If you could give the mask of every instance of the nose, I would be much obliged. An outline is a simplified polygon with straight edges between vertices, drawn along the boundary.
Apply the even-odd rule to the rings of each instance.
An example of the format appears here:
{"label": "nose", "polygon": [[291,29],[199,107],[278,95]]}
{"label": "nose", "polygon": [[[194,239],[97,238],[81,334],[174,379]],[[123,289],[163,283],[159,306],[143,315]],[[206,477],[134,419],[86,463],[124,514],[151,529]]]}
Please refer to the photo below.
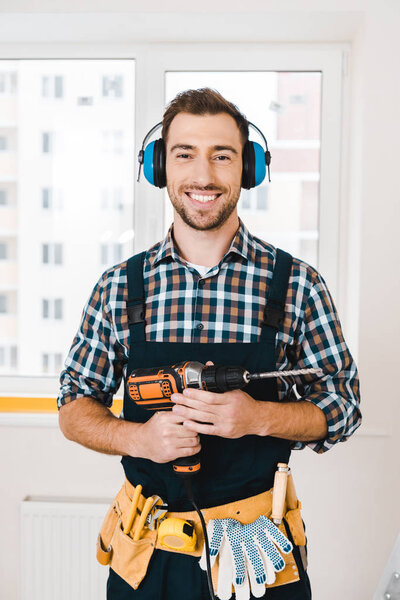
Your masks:
{"label": "nose", "polygon": [[193,181],[203,187],[210,184],[214,182],[213,167],[208,157],[204,156],[198,156],[194,162],[193,160],[193,171],[192,175]]}

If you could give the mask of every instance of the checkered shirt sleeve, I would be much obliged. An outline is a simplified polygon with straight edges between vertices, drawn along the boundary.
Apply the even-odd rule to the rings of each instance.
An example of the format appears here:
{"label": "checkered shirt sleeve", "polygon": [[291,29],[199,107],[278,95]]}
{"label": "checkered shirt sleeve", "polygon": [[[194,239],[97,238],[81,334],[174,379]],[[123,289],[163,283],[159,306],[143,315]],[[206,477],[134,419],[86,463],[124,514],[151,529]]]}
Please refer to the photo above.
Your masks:
{"label": "checkered shirt sleeve", "polygon": [[313,442],[293,442],[292,449],[303,449],[306,445],[318,453],[324,453],[337,443],[346,441],[361,424],[361,413],[359,407],[360,390],[357,368],[344,339],[340,322],[334,303],[323,278],[318,272],[313,271],[311,288],[306,301],[303,318],[298,320],[299,328],[296,344],[297,360],[296,368],[318,367],[324,370],[324,375],[318,379],[311,375],[294,378],[299,395],[296,400],[305,400],[313,403],[323,411],[327,420],[328,432],[326,439]]}
{"label": "checkered shirt sleeve", "polygon": [[118,389],[122,379],[123,365],[126,361],[122,345],[117,341],[112,323],[112,317],[104,300],[104,290],[107,272],[102,275],[96,284],[83,310],[81,322],[72,344],[71,348],[64,364],[65,368],[60,375],[60,391],[57,401],[58,408],[67,403],[80,397],[89,396],[109,407],[112,405],[113,396]]}

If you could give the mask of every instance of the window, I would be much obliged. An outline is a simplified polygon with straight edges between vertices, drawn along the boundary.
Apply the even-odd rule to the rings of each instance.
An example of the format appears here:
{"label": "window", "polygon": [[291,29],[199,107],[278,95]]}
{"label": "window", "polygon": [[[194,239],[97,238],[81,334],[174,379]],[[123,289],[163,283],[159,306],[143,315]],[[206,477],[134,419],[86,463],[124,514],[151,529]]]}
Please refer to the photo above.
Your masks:
{"label": "window", "polygon": [[8,257],[8,244],[5,242],[0,242],[0,260],[6,260]]}
{"label": "window", "polygon": [[42,97],[46,97],[61,98],[63,97],[63,77],[59,75],[55,76],[42,76]]}
{"label": "window", "polygon": [[45,319],[49,318],[49,300],[45,299],[42,299],[42,317]]}
{"label": "window", "polygon": [[42,208],[47,209],[51,208],[51,189],[49,188],[42,188]]}
{"label": "window", "polygon": [[3,314],[8,312],[8,297],[4,294],[0,294],[0,313],[4,313]]}
{"label": "window", "polygon": [[123,76],[112,76],[114,77],[107,76],[103,76],[102,81],[102,95],[105,97],[116,97],[121,98],[123,94]]}
{"label": "window", "polygon": [[53,134],[49,132],[43,132],[42,135],[42,152],[48,154],[52,152],[53,150]]}
{"label": "window", "polygon": [[46,243],[42,245],[42,264],[48,264],[61,265],[63,261],[63,247],[61,243],[54,243],[50,244]]}
{"label": "window", "polygon": [[63,317],[63,299],[42,299],[42,319],[52,319],[61,320]]}
{"label": "window", "polygon": [[63,318],[63,300],[61,299],[55,299],[54,302],[54,318],[60,320]]}
{"label": "window", "polygon": [[[149,247],[162,238],[172,220],[170,201],[162,203],[162,191],[149,184],[142,176],[137,184],[138,167],[134,148],[140,148],[144,136],[161,117],[167,101],[181,89],[205,84],[218,89],[239,107],[266,135],[272,156],[270,185],[266,181],[267,195],[261,196],[262,186],[242,195],[241,217],[253,233],[301,257],[315,257],[334,294],[338,267],[338,217],[340,202],[340,126],[343,89],[341,72],[343,45],[285,48],[259,44],[206,47],[166,45],[163,50],[144,44],[128,50],[143,67],[135,76],[135,60],[127,59],[66,58],[36,58],[33,49],[29,59],[0,61],[0,74],[12,72],[18,112],[3,106],[2,123],[15,122],[12,128],[19,132],[14,167],[11,163],[7,179],[0,182],[1,189],[7,189],[7,211],[1,210],[2,232],[15,238],[18,255],[14,271],[2,272],[2,286],[18,290],[18,307],[30,324],[29,331],[15,330],[10,337],[10,345],[29,351],[33,362],[19,360],[18,375],[43,373],[43,354],[66,354],[72,341],[85,301],[103,269]],[[43,300],[63,299],[61,310],[60,335],[53,336],[51,327],[44,327],[40,314]],[[57,85],[69,102],[52,102],[56,94],[56,76],[64,78]],[[0,93],[10,86],[11,76],[0,77]],[[54,210],[61,192],[63,199],[63,213]],[[242,82],[247,78],[254,78],[256,91]],[[251,139],[264,144],[255,131],[251,129]],[[55,314],[56,306],[49,304],[48,315]],[[35,349],[34,341],[42,337],[41,348]],[[136,203],[134,220],[134,190],[140,193]],[[49,97],[42,96],[42,85],[47,86]],[[280,219],[283,208],[291,221]],[[50,373],[51,360],[47,358],[46,373]],[[27,285],[28,276],[34,277],[34,285]],[[264,88],[257,87],[257,77],[263,81]],[[53,78],[45,84],[41,81],[44,76]],[[136,135],[135,121],[140,124],[140,132]],[[42,210],[29,210],[33,203]],[[3,129],[0,136],[10,137]],[[273,81],[267,90],[267,78]],[[52,47],[44,50],[51,56]],[[320,149],[326,154],[321,161]],[[17,311],[15,322],[22,317]]]}
{"label": "window", "polygon": [[1,189],[0,187],[0,206],[6,206],[8,203],[7,190],[5,189]]}
{"label": "window", "polygon": [[63,357],[62,353],[42,353],[42,373],[50,373],[58,376],[62,368],[63,362]]}
{"label": "window", "polygon": [[3,135],[1,135],[0,138],[0,151],[6,151],[8,148],[7,137]]}
{"label": "window", "polygon": [[[0,72],[0,95],[7,95],[5,94],[11,95],[15,94],[16,90],[16,72]],[[4,63],[7,61],[3,61]]]}
{"label": "window", "polygon": [[[322,80],[320,72],[256,71],[232,71],[185,72],[174,71],[166,73],[166,102],[170,101],[177,93],[189,88],[212,87],[236,105],[265,135],[271,155],[271,184],[267,178],[259,187],[241,191],[242,201],[238,206],[238,213],[252,234],[276,246],[283,247],[292,254],[308,260],[314,265],[318,266],[318,213],[319,209],[318,186],[316,202],[308,204],[310,214],[307,218],[314,223],[314,229],[303,230],[303,194],[306,189],[305,184],[320,181],[320,118]],[[257,132],[250,126],[249,139],[259,143],[264,147],[264,143]]]}

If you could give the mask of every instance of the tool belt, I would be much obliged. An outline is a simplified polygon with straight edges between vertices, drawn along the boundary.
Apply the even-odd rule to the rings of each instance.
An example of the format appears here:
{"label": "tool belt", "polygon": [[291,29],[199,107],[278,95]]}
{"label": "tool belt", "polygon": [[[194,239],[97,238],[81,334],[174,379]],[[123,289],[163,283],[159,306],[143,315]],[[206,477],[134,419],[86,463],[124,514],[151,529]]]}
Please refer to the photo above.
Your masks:
{"label": "tool belt", "polygon": [[[97,541],[97,560],[103,565],[108,565],[133,588],[137,589],[146,574],[151,557],[155,549],[200,557],[203,549],[204,537],[199,517],[196,511],[174,512],[166,512],[162,519],[171,518],[182,519],[191,523],[194,527],[197,539],[196,549],[192,551],[167,548],[161,544],[158,534],[158,522],[152,521],[152,530],[147,524],[140,532],[140,539],[134,540],[135,527],[127,534],[123,532],[131,506],[135,488],[126,478],[123,485],[110,506],[102,525]],[[234,518],[244,524],[253,523],[261,514],[270,517],[272,510],[272,496],[273,488],[265,492],[239,501],[201,510],[206,524],[212,519]],[[306,546],[306,539],[300,511],[302,504],[298,501],[297,508],[287,511],[285,501],[283,515],[289,527],[295,544],[299,546]],[[276,573],[276,579],[274,583],[265,587],[269,588],[291,583],[299,580],[298,568],[292,552],[284,557],[286,567],[283,571]],[[215,590],[217,586],[218,572],[218,557],[212,569],[212,578]],[[147,499],[140,493],[137,507],[138,513],[142,512]],[[278,527],[284,535],[287,535],[283,520]],[[156,506],[151,510],[155,512],[160,508]]]}

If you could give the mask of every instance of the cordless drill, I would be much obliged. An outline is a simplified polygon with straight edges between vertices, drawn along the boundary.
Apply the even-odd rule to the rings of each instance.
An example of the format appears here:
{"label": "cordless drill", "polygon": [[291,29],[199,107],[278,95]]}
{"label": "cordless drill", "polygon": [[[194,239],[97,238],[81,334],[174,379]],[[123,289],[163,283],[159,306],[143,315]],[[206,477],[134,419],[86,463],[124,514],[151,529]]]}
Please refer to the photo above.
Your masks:
{"label": "cordless drill", "polygon": [[[139,368],[132,371],[127,377],[126,386],[130,398],[139,406],[152,411],[171,410],[174,404],[171,399],[172,393],[182,393],[185,388],[195,388],[217,393],[243,388],[251,381],[271,377],[308,374],[313,373],[322,374],[321,369],[314,368],[285,371],[275,371],[252,374],[241,366],[227,366],[205,365],[196,361],[183,361],[171,366],[167,366],[151,368]],[[200,470],[200,460],[198,454],[190,457],[184,457],[176,459],[173,464],[174,471],[183,478],[189,477]]]}

